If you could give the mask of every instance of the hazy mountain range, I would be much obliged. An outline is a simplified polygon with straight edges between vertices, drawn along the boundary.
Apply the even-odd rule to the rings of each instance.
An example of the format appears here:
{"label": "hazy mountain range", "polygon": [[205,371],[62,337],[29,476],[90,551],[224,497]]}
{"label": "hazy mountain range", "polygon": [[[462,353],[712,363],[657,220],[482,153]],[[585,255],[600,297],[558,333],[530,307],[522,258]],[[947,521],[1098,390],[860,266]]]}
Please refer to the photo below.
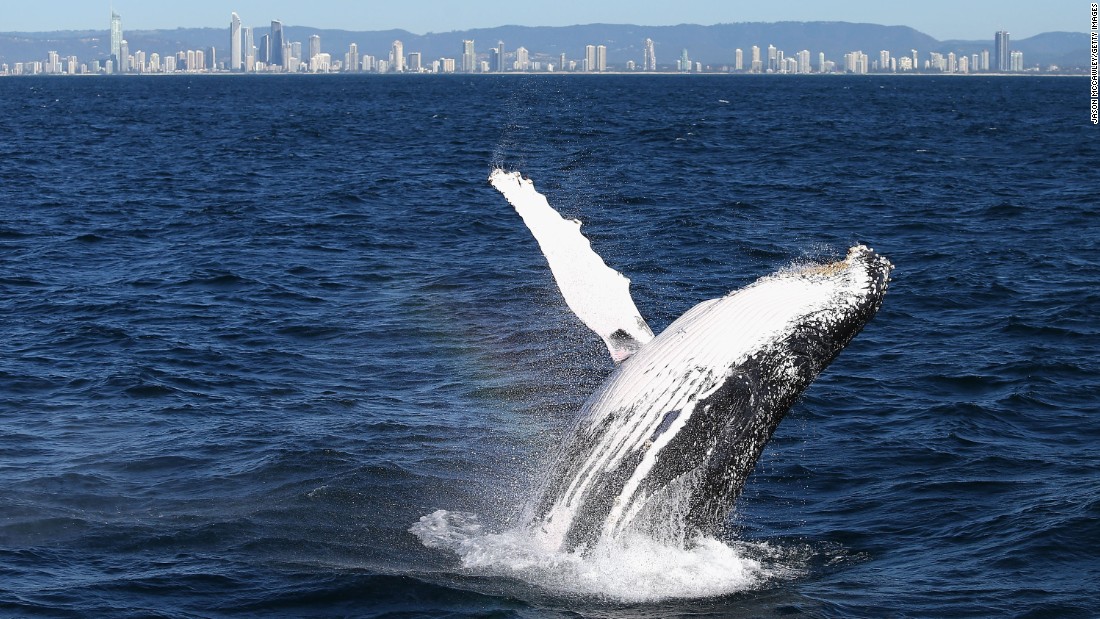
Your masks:
{"label": "hazy mountain range", "polygon": [[[778,22],[774,23],[740,23],[713,25],[650,26],[595,24],[560,27],[507,26],[442,33],[415,34],[402,30],[368,31],[357,32],[285,25],[287,41],[300,41],[305,45],[313,34],[321,36],[322,50],[341,60],[350,43],[357,43],[361,54],[387,58],[393,40],[403,41],[405,53],[421,52],[424,63],[443,57],[460,58],[463,39],[473,39],[480,56],[501,40],[510,54],[520,45],[528,49],[533,60],[542,55],[555,62],[563,51],[571,61],[583,59],[585,44],[607,45],[609,65],[623,66],[629,59],[641,64],[644,39],[654,39],[658,65],[673,65],[683,49],[687,49],[691,60],[711,65],[732,64],[735,47],[743,49],[747,66],[752,45],[760,46],[766,61],[766,46],[773,45],[790,57],[803,48],[811,51],[815,64],[818,52],[824,52],[829,60],[841,62],[844,54],[858,49],[875,59],[880,50],[889,50],[893,56],[908,55],[914,48],[923,62],[930,52],[973,54],[987,48],[992,54],[994,33],[991,29],[987,41],[939,41],[910,27],[841,22]],[[0,33],[0,64],[46,59],[48,51],[57,51],[63,56],[76,55],[81,62],[109,56],[109,34],[106,25],[102,30],[31,33]],[[1050,32],[1011,42],[1010,49],[1022,51],[1026,67],[1057,65],[1063,69],[1088,67],[1090,42],[1088,33]],[[180,50],[215,48],[219,60],[228,57],[229,24],[224,28],[204,28],[165,30],[124,31],[131,53],[141,50],[173,55]],[[256,45],[269,30],[268,22],[253,31]]]}

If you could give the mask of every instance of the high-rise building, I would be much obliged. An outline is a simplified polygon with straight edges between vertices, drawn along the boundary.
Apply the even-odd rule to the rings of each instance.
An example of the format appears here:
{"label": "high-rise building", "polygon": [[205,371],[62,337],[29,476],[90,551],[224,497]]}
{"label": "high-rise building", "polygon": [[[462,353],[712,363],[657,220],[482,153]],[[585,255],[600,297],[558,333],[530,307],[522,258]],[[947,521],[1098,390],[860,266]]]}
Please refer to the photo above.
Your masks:
{"label": "high-rise building", "polygon": [[734,67],[733,67],[735,71],[742,71],[744,66],[743,57],[743,49],[737,48],[734,53]]}
{"label": "high-rise building", "polygon": [[249,27],[242,27],[242,42],[243,70],[250,72],[254,70],[256,57],[256,50],[253,37],[253,29]]}
{"label": "high-rise building", "polygon": [[118,14],[112,11],[111,18],[110,41],[110,48],[111,60],[114,61],[114,68],[118,67],[121,54],[122,31],[121,18]]}
{"label": "high-rise building", "polygon": [[[311,60],[315,56],[321,54],[321,41],[319,35],[314,34],[310,36],[308,41],[309,47],[307,60]],[[352,44],[353,47],[356,44]]]}
{"label": "high-rise building", "polygon": [[680,65],[679,68],[681,72],[690,72],[692,67],[688,54],[688,50],[684,48],[681,53],[681,56],[679,61]]}
{"label": "high-rise building", "polygon": [[496,63],[492,68],[497,72],[505,72],[505,50],[503,41],[498,41],[497,47],[495,49],[496,57],[495,59]]}
{"label": "high-rise building", "polygon": [[751,49],[751,72],[756,73],[762,73],[762,65],[760,49],[758,45],[753,45]]}
{"label": "high-rise building", "polygon": [[648,71],[656,71],[655,48],[653,40],[650,38],[646,38],[644,42],[644,51],[643,70]]}
{"label": "high-rise building", "polygon": [[995,35],[994,71],[1002,72],[1010,71],[1010,34],[1005,31],[998,31]]}
{"label": "high-rise building", "polygon": [[391,69],[395,72],[405,72],[405,58],[403,50],[403,43],[399,40],[395,40],[392,44],[390,56],[390,63]]}
{"label": "high-rise building", "polygon": [[768,64],[767,68],[768,72],[775,72],[778,68],[777,59],[778,57],[777,52],[777,48],[773,45],[769,45],[767,49],[768,55]]}
{"label": "high-rise building", "polygon": [[585,62],[584,70],[590,72],[596,70],[596,49],[594,45],[586,45],[585,50],[584,64]]}
{"label": "high-rise building", "polygon": [[258,53],[258,61],[266,64],[270,64],[271,54],[271,39],[270,34],[266,34],[261,37]]}
{"label": "high-rise building", "polygon": [[359,70],[360,66],[360,57],[357,44],[355,43],[351,43],[345,61],[344,70],[348,72],[354,72]]}
{"label": "high-rise building", "polygon": [[530,68],[530,61],[529,52],[526,48],[521,46],[516,49],[516,59],[514,64],[514,68],[519,71],[528,71]]}
{"label": "high-rise building", "polygon": [[286,43],[284,37],[282,21],[274,20],[271,23],[271,33],[269,55],[267,62],[271,65],[283,66],[285,68],[288,60],[285,49]]}
{"label": "high-rise building", "polygon": [[845,68],[847,72],[858,74],[866,74],[868,71],[868,56],[860,51],[855,51],[845,55]]}
{"label": "high-rise building", "polygon": [[475,42],[472,40],[462,40],[461,72],[466,73],[472,73],[476,71],[476,61]]}
{"label": "high-rise building", "polygon": [[242,52],[241,21],[237,13],[233,12],[231,15],[230,34],[230,55],[229,70],[234,71],[240,71],[243,63]]}
{"label": "high-rise building", "polygon": [[607,49],[605,45],[597,45],[595,54],[596,66],[596,71],[601,72],[605,72],[607,69]]}
{"label": "high-rise building", "polygon": [[826,73],[826,60],[824,52],[819,52],[818,57],[818,73]]}
{"label": "high-rise building", "polygon": [[119,73],[126,73],[130,71],[130,59],[128,43],[124,38],[120,43],[119,62],[118,67]]}
{"label": "high-rise building", "polygon": [[990,68],[990,64],[989,49],[985,49],[981,52],[979,64],[977,68],[983,71],[988,71]]}
{"label": "high-rise building", "polygon": [[802,50],[797,53],[797,72],[801,74],[807,74],[811,73],[810,58],[810,54],[809,50]]}
{"label": "high-rise building", "polygon": [[558,71],[565,71],[567,68],[567,62],[566,55],[564,52],[559,54],[559,60]]}
{"label": "high-rise building", "polygon": [[1009,70],[1013,72],[1020,72],[1024,71],[1023,52],[1017,50],[1010,52],[1010,59]]}
{"label": "high-rise building", "polygon": [[420,52],[413,52],[408,55],[406,66],[406,71],[413,73],[417,73],[421,72],[423,68],[422,63],[422,56]]}

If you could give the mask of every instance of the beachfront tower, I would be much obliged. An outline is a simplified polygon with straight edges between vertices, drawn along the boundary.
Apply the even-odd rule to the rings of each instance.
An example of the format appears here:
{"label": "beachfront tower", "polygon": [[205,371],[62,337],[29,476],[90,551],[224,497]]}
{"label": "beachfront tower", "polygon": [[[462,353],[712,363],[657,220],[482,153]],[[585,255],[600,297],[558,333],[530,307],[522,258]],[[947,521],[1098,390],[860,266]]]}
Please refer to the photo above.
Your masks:
{"label": "beachfront tower", "polygon": [[230,36],[230,60],[229,69],[232,71],[240,71],[242,68],[242,50],[241,21],[237,13],[233,12],[231,15]]}
{"label": "beachfront tower", "polygon": [[110,26],[110,49],[111,59],[114,63],[114,67],[118,68],[121,55],[122,32],[121,17],[112,10]]}
{"label": "beachfront tower", "polygon": [[473,73],[476,69],[476,58],[475,45],[473,40],[462,40],[462,46],[461,69],[463,73]]}
{"label": "beachfront tower", "polygon": [[274,66],[285,66],[288,60],[285,56],[285,43],[283,31],[283,25],[281,21],[276,20],[271,22],[270,45],[268,63]]}
{"label": "beachfront tower", "polygon": [[1000,72],[1006,72],[1010,70],[1010,50],[1009,52],[1010,37],[1009,32],[1003,31],[998,31],[995,35],[995,63],[994,70]]}

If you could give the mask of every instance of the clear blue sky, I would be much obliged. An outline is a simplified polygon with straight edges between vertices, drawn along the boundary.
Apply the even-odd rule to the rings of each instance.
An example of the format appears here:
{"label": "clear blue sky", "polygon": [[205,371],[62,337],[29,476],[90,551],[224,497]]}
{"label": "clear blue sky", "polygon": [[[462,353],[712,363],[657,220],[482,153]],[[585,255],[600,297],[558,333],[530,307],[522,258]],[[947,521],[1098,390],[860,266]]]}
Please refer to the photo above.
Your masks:
{"label": "clear blue sky", "polygon": [[110,5],[122,16],[124,29],[162,29],[180,27],[222,27],[228,25],[230,12],[237,11],[245,25],[262,25],[278,18],[288,25],[359,30],[404,29],[418,34],[504,25],[558,26],[591,23],[630,23],[642,25],[707,24],[752,21],[848,21],[911,26],[938,39],[992,39],[994,31],[1007,29],[1015,40],[1050,31],[1089,31],[1089,3],[1082,0],[1060,0],[1009,2],[1002,0],[913,0],[902,2],[883,0],[828,1],[824,0],[667,0],[659,3],[646,0],[551,0],[540,2],[509,0],[470,1],[418,0],[361,1],[357,0],[181,0],[172,2],[141,0],[44,0],[5,2],[0,15],[0,33],[76,29],[108,29]]}

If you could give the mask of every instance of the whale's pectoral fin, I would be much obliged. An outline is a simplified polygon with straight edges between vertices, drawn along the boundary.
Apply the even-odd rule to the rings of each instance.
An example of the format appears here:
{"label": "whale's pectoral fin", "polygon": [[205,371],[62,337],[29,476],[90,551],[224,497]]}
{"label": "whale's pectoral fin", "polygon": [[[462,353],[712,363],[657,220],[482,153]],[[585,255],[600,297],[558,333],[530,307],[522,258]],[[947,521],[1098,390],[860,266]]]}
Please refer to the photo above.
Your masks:
{"label": "whale's pectoral fin", "polygon": [[554,277],[569,307],[585,324],[603,339],[616,363],[622,362],[654,337],[652,332],[638,311],[629,293],[629,279],[607,266],[599,255],[594,252],[589,241],[580,231],[580,222],[563,218],[534,187],[530,180],[522,178],[518,172],[507,172],[498,168],[491,173],[489,181],[512,204],[536,239],[549,264]]}

